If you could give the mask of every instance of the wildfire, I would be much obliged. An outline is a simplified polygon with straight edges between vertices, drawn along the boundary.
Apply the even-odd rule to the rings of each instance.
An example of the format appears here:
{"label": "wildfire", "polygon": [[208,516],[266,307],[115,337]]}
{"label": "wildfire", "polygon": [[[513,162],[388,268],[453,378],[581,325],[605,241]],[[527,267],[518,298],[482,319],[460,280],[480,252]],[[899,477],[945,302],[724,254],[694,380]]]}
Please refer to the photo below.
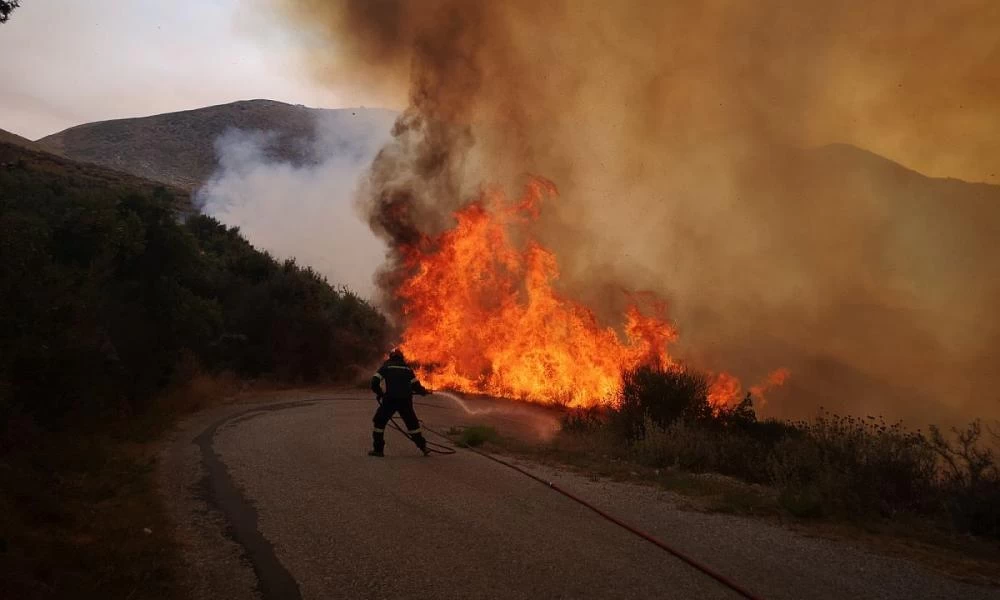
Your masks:
{"label": "wildfire", "polygon": [[[743,399],[743,389],[739,379],[727,373],[722,373],[715,376],[711,382],[708,394],[708,401],[715,408],[734,405]],[[790,376],[790,371],[786,368],[780,368],[771,372],[764,381],[750,387],[750,393],[759,407],[766,403],[766,392],[781,387]]]}
{"label": "wildfire", "polygon": [[[531,179],[520,199],[511,203],[499,189],[486,190],[480,199],[455,213],[456,226],[440,235],[403,249],[405,267],[410,274],[398,291],[404,307],[405,328],[402,347],[419,366],[419,375],[430,387],[584,406],[611,401],[620,384],[622,370],[646,364],[675,365],[666,348],[676,337],[676,330],[665,318],[665,304],[647,295],[638,295],[625,313],[622,336],[611,327],[601,326],[590,309],[559,294],[552,286],[559,273],[555,255],[531,239],[519,249],[509,236],[512,228],[535,219],[544,196],[557,196],[555,185],[545,179]],[[709,400],[718,405],[731,403],[730,395],[717,390],[718,379]],[[726,375],[724,383],[739,392],[739,381]]]}

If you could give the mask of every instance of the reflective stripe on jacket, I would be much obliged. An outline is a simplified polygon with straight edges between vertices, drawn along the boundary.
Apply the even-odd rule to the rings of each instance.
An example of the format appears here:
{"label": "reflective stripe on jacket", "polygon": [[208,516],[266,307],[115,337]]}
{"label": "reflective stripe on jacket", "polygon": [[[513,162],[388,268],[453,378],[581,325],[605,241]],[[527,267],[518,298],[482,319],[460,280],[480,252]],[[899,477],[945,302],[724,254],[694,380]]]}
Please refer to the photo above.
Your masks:
{"label": "reflective stripe on jacket", "polygon": [[373,376],[371,382],[372,390],[377,394],[382,394],[391,399],[410,399],[414,393],[423,394],[427,392],[420,383],[413,370],[402,361],[388,360],[380,367]]}

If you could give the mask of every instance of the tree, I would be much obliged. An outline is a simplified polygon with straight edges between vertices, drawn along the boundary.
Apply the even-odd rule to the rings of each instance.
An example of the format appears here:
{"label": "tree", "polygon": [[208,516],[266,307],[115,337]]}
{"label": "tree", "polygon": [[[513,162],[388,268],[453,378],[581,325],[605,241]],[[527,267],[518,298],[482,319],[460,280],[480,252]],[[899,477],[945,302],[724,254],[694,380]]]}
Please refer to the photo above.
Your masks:
{"label": "tree", "polygon": [[9,18],[10,13],[19,6],[20,0],[0,0],[0,23],[5,23]]}

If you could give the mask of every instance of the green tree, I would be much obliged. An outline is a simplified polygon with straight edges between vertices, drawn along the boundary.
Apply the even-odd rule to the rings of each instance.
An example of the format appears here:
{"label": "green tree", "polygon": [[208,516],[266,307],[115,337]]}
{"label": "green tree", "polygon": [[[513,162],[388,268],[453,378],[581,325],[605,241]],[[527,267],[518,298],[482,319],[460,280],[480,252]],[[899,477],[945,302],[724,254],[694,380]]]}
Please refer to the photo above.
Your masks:
{"label": "green tree", "polygon": [[285,381],[308,383],[350,379],[377,361],[386,341],[387,321],[374,307],[348,290],[335,288],[315,271],[256,250],[239,232],[207,216],[179,214],[168,190],[138,187],[107,172],[89,173],[91,168],[33,154],[17,146],[0,144],[0,206],[0,455],[10,420],[31,421],[42,431],[120,416],[130,417],[155,408],[163,391],[194,373],[228,371],[248,377],[266,376]]}
{"label": "green tree", "polygon": [[19,6],[20,0],[0,0],[0,23],[5,23],[9,18],[10,13]]}

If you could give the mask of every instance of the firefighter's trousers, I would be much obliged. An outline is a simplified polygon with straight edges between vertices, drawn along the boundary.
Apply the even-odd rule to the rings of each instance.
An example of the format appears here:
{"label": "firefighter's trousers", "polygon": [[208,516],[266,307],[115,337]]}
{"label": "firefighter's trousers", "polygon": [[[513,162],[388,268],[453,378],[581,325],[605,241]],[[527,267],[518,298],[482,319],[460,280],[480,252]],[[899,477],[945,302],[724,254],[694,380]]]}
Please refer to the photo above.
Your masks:
{"label": "firefighter's trousers", "polygon": [[391,417],[398,412],[405,424],[407,433],[420,450],[424,450],[426,446],[426,441],[423,437],[419,421],[414,411],[412,398],[396,399],[384,397],[373,418],[373,440],[374,450],[380,452],[384,450],[385,443],[384,434],[385,428]]}

